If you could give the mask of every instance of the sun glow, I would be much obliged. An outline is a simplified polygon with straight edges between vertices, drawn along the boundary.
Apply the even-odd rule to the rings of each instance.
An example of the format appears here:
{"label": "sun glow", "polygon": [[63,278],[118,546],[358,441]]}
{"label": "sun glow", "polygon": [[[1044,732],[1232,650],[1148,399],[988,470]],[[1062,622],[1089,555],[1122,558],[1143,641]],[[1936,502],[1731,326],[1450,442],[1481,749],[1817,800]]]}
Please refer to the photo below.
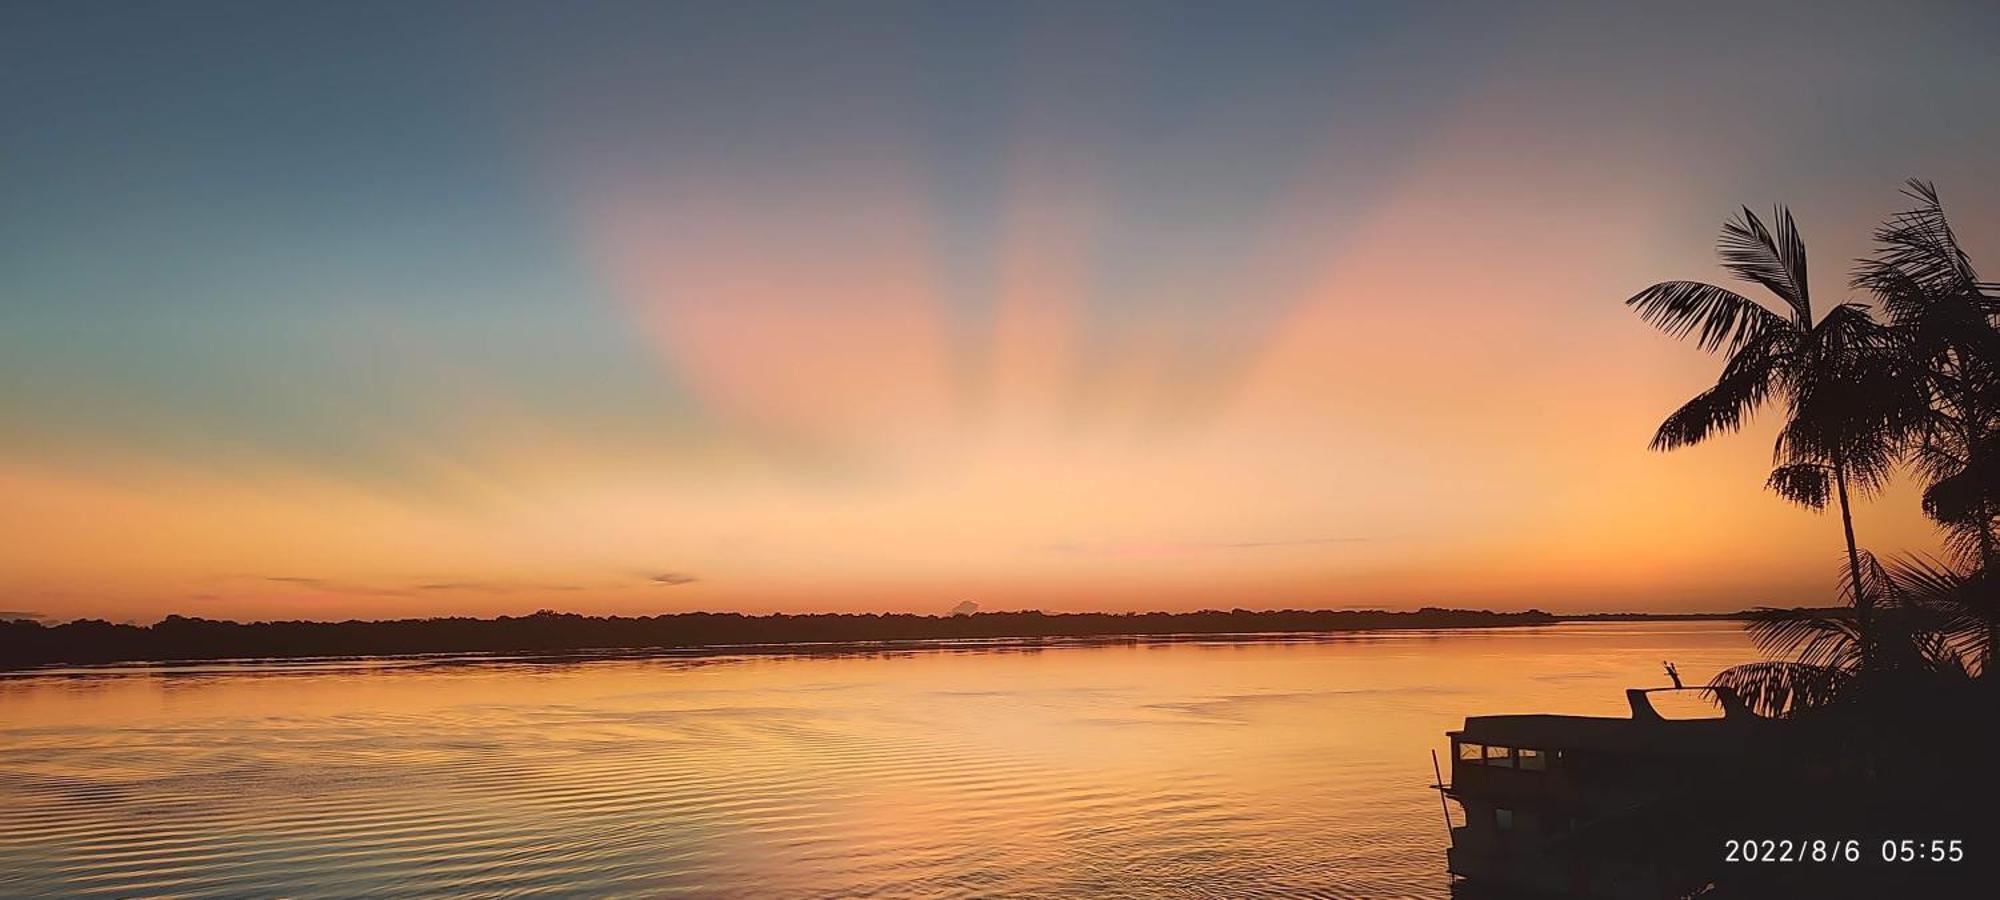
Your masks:
{"label": "sun glow", "polygon": [[[1554,14],[1453,25],[1413,20],[1296,23],[1298,41],[1262,19],[1134,30],[1121,20],[981,22],[971,43],[945,25],[835,19],[785,27],[712,11],[657,27],[584,23],[523,39],[507,15],[467,30],[457,53],[381,62],[407,79],[408,146],[318,162],[338,191],[257,182],[198,158],[160,160],[201,174],[188,196],[239,198],[193,215],[172,183],[149,196],[179,217],[83,216],[132,230],[82,229],[54,214],[10,274],[0,433],[0,589],[15,612],[149,619],[164,612],[250,617],[581,611],[946,609],[966,597],[991,610],[1456,605],[1702,609],[1825,601],[1839,548],[1837,525],[1762,494],[1769,426],[1670,456],[1644,449],[1659,417],[1714,378],[1717,361],[1649,330],[1618,302],[1660,278],[1717,278],[1708,237],[1732,204],[1790,198],[1803,214],[1827,298],[1906,173],[1792,144],[1825,116],[1810,104],[1729,102],[1723,73],[1661,81],[1650,63],[1692,44],[1779,53],[1802,81],[1770,86],[1788,98],[1847,71],[1809,47],[1746,48],[1709,33],[1664,41],[1632,21],[1590,23],[1626,39],[1615,67]],[[1909,162],[1966,194],[1963,229],[1974,247],[1996,234],[1980,157],[1926,147]],[[1901,486],[1859,515],[1863,543],[1884,553],[1935,548],[1935,537]],[[1800,121],[1751,148],[1733,130],[1687,128],[1681,114],[1740,124],[1777,107]],[[242,147],[328,154],[244,124],[228,133]],[[486,95],[467,99],[439,61],[473,66]],[[1982,47],[1927,49],[1987,61]]]}

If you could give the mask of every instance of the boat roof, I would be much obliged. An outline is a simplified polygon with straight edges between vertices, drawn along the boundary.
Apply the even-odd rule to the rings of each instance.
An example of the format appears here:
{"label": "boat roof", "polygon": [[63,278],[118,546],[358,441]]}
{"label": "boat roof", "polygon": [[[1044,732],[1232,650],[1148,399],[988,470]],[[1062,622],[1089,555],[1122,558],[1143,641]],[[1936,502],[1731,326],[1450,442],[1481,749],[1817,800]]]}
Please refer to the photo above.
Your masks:
{"label": "boat roof", "polygon": [[1457,741],[1551,750],[1608,750],[1679,755],[1731,755],[1742,752],[1746,743],[1762,731],[1757,722],[1731,718],[1714,718],[1679,720],[1594,717],[1544,714],[1468,716],[1462,729],[1448,734]]}

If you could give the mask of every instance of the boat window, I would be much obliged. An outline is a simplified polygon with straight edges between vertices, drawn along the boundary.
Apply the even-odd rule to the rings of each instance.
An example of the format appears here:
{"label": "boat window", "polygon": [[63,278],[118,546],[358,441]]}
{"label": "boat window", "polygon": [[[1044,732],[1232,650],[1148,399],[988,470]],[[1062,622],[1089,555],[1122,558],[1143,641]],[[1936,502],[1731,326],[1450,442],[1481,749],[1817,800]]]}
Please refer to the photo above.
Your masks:
{"label": "boat window", "polygon": [[1485,745],[1485,765],[1494,766],[1513,767],[1511,748],[1491,745]]}
{"label": "boat window", "polygon": [[1518,752],[1518,768],[1525,770],[1545,770],[1547,766],[1547,757],[1540,749],[1520,748]]}
{"label": "boat window", "polygon": [[1512,810],[1500,807],[1496,807],[1494,811],[1496,827],[1501,830],[1511,830],[1514,826],[1514,814]]}
{"label": "boat window", "polygon": [[1483,764],[1484,750],[1481,744],[1467,742],[1458,744],[1458,759],[1469,764]]}

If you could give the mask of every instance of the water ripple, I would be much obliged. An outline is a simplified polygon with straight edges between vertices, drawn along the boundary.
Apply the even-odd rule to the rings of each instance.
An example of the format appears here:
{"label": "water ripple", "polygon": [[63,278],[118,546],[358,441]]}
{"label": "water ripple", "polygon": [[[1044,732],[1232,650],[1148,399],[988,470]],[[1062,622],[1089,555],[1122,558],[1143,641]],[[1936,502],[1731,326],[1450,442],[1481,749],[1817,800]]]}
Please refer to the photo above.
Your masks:
{"label": "water ripple", "polygon": [[[1443,833],[1426,754],[1463,715],[1573,703],[1613,713],[1620,698],[1562,694],[1569,686],[1619,683],[1618,640],[1636,643],[1632,678],[1649,677],[1664,636],[1625,629],[1594,643],[1569,635],[1430,639],[1417,654],[1408,640],[1068,647],[1035,654],[991,652],[745,659],[729,665],[686,665],[624,657],[556,666],[499,662],[327,665],[291,672],[175,672],[138,667],[0,682],[0,896],[925,896],[1444,897]],[[1684,671],[1741,659],[1745,644],[1723,631],[1672,634]]]}

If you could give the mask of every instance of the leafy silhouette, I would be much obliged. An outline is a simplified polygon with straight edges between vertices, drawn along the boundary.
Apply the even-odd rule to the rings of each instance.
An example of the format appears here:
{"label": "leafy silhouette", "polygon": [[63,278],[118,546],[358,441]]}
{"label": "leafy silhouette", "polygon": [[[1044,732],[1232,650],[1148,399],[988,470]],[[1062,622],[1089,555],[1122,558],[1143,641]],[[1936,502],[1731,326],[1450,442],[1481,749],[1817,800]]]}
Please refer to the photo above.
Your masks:
{"label": "leafy silhouette", "polygon": [[[1663,451],[1694,445],[1721,433],[1739,431],[1750,416],[1772,399],[1784,403],[1786,420],[1773,450],[1774,468],[1766,484],[1785,499],[1816,510],[1837,500],[1846,540],[1851,583],[1862,584],[1862,554],[1853,533],[1851,495],[1873,493],[1889,481],[1910,403],[1906,396],[1908,381],[1892,330],[1875,321],[1865,305],[1841,302],[1816,320],[1809,292],[1806,248],[1789,210],[1775,210],[1775,232],[1747,207],[1723,226],[1717,249],[1724,267],[1740,278],[1763,286],[1783,304],[1777,310],[1721,286],[1693,281],[1666,281],[1639,292],[1626,302],[1646,321],[1675,337],[1695,335],[1700,349],[1728,356],[1716,382],[1669,415],[1656,432],[1650,446]],[[1871,599],[1864,591],[1853,596],[1859,629],[1870,628]]]}
{"label": "leafy silhouette", "polygon": [[1912,469],[1924,480],[1923,510],[1944,529],[1947,546],[1969,569],[1956,593],[1967,620],[1982,621],[1980,665],[1990,672],[2000,643],[2000,608],[1986,574],[2000,563],[2000,415],[2000,286],[1982,281],[1948,221],[1938,190],[1928,182],[1912,179],[1903,192],[1916,205],[1893,216],[1875,231],[1876,252],[1856,265],[1852,284],[1873,294],[1893,327],[1912,384],[1909,405],[1911,430],[1903,452]]}
{"label": "leafy silhouette", "polygon": [[1864,583],[1843,582],[1843,593],[1850,598],[1865,594],[1876,598],[1876,617],[1870,630],[1863,631],[1848,610],[1761,608],[1750,613],[1745,626],[1757,648],[1773,659],[1727,668],[1712,679],[1709,686],[1729,688],[1754,711],[1770,717],[1833,706],[1851,698],[1858,687],[1897,680],[1906,683],[1933,678],[1963,679],[1968,676],[1967,652],[1977,644],[1964,608],[1968,577],[1928,560],[1910,557],[1885,565],[1863,552]]}

